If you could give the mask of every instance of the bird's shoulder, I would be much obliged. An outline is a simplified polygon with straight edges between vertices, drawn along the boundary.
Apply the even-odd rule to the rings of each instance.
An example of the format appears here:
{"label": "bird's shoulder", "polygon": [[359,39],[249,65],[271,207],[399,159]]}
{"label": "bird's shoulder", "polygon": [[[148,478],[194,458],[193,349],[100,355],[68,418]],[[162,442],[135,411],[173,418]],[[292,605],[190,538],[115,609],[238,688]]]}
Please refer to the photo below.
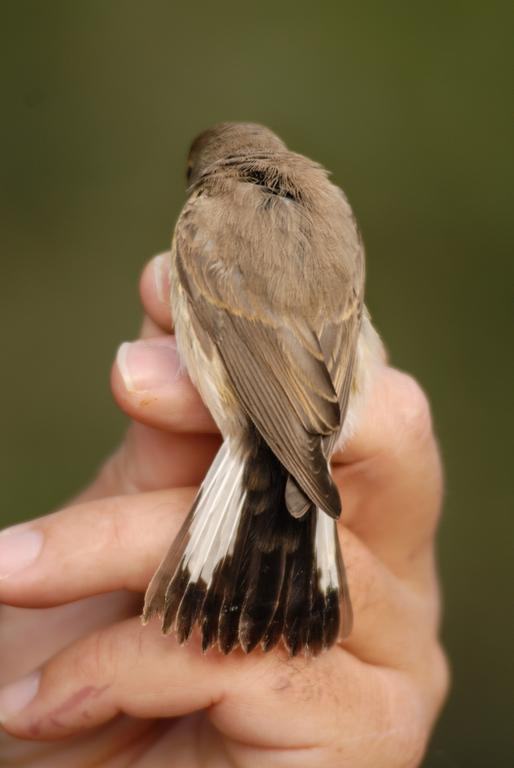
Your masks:
{"label": "bird's shoulder", "polygon": [[200,278],[206,292],[234,292],[271,305],[278,311],[316,315],[321,311],[334,317],[344,312],[349,296],[362,292],[364,277],[364,250],[352,211],[342,191],[330,182],[325,169],[300,155],[288,152],[269,156],[237,157],[215,164],[191,190],[176,227],[176,242],[182,258],[190,263],[186,267]]}

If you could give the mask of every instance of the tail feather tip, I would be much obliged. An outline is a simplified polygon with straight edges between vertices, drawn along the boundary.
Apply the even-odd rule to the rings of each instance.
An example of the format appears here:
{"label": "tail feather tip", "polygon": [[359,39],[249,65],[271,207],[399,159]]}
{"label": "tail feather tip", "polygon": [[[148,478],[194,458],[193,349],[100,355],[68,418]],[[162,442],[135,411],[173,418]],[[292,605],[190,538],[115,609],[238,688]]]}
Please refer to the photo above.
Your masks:
{"label": "tail feather tip", "polygon": [[257,647],[267,653],[281,642],[292,657],[301,653],[314,656],[335,643],[340,634],[348,635],[351,627],[351,611],[334,518],[313,507],[300,518],[292,517],[285,502],[286,476],[280,476],[282,488],[270,490],[270,509],[262,511],[262,499],[248,498],[243,479],[249,474],[239,456],[231,456],[224,443],[200,490],[197,499],[180,532],[148,589],[141,619],[145,625],[156,615],[162,616],[162,633],[174,631],[180,644],[187,642],[195,625],[199,627],[203,654],[215,645],[225,655],[239,646],[244,653],[250,653]]}

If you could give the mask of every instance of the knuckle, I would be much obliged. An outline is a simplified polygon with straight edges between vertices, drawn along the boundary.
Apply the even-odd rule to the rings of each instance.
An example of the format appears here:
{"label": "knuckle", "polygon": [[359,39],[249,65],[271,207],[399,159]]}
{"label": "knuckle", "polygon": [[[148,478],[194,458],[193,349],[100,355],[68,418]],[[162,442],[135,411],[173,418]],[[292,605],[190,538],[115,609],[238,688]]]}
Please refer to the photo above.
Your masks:
{"label": "knuckle", "polygon": [[415,685],[414,681],[395,670],[383,668],[375,668],[374,685],[374,697],[361,705],[366,708],[366,726],[355,736],[350,739],[342,738],[341,745],[349,765],[354,765],[356,749],[363,764],[377,766],[384,768],[416,768],[420,766],[425,752],[430,730],[430,724],[419,686]]}
{"label": "knuckle", "polygon": [[383,750],[389,755],[384,764],[388,768],[418,768],[421,764],[425,753],[430,731],[430,725],[423,710],[420,697],[417,692],[411,691],[409,696],[397,710],[394,714],[389,713],[387,725],[383,733]]}
{"label": "knuckle", "polygon": [[127,438],[122,444],[106,461],[99,471],[95,480],[95,484],[99,490],[100,494],[105,497],[115,494],[130,494],[138,492],[141,489],[133,479],[136,470],[129,454],[130,452],[128,447]]}
{"label": "knuckle", "polygon": [[101,543],[102,548],[107,552],[117,552],[125,550],[130,546],[130,537],[131,533],[130,526],[127,525],[127,515],[126,502],[124,502],[123,497],[115,497],[113,498],[104,500],[99,508],[99,513],[95,517],[95,534],[97,541]]}
{"label": "knuckle", "polygon": [[270,671],[269,684],[271,696],[280,698],[285,697],[302,705],[319,706],[330,703],[331,705],[335,704],[333,671],[326,659],[321,658],[313,659],[294,657],[285,659],[277,657],[276,663]]}
{"label": "knuckle", "polygon": [[417,380],[410,375],[398,372],[396,384],[395,413],[397,424],[407,438],[416,441],[425,441],[432,436],[432,419],[430,403],[425,392]]}
{"label": "knuckle", "polygon": [[345,560],[354,616],[364,616],[368,613],[376,610],[383,600],[384,586],[382,579],[385,575],[374,556],[352,541],[352,546],[346,546],[345,553]]}
{"label": "knuckle", "polygon": [[342,546],[344,553],[345,566],[355,621],[363,616],[367,620],[372,618],[377,610],[382,610],[385,600],[389,600],[390,594],[396,594],[399,588],[399,583],[396,577],[387,569],[379,558],[354,534],[345,529],[342,541]]}
{"label": "knuckle", "polygon": [[109,518],[109,538],[111,543],[116,549],[121,550],[125,549],[127,544],[127,534],[126,515],[118,500],[114,499],[111,508]]}
{"label": "knuckle", "polygon": [[432,672],[431,679],[431,694],[434,710],[436,714],[440,711],[448,695],[450,686],[451,675],[450,666],[447,655],[441,645],[437,643],[433,656],[431,668]]}
{"label": "knuckle", "polygon": [[393,768],[418,768],[422,762],[433,725],[447,696],[449,685],[449,668],[446,656],[441,646],[437,643],[431,655],[429,666],[430,676],[425,677],[423,682],[411,680],[402,693],[397,707],[389,707],[385,733],[389,735],[389,749],[391,762],[386,764]]}
{"label": "knuckle", "polygon": [[111,636],[107,629],[98,629],[86,642],[86,646],[80,649],[74,661],[75,670],[74,671],[79,678],[92,683],[100,683],[108,677],[112,676],[113,662],[114,654],[112,640]]}
{"label": "knuckle", "polygon": [[320,691],[320,687],[317,680],[314,680],[314,687],[311,677],[306,671],[304,663],[294,658],[281,659],[277,663],[277,667],[273,672],[270,682],[271,691],[276,695],[283,695],[283,691],[287,691],[287,696],[304,701],[311,701],[318,698]]}
{"label": "knuckle", "polygon": [[409,733],[405,730],[401,738],[397,738],[395,748],[399,758],[390,764],[390,768],[419,768],[425,754],[427,742],[427,733]]}

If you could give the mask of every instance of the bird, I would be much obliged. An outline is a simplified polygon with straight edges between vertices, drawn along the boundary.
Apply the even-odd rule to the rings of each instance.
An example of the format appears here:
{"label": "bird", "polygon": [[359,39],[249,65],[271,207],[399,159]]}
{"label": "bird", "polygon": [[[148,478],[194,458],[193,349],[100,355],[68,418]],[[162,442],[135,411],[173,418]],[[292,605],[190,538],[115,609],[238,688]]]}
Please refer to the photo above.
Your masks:
{"label": "bird", "polygon": [[292,657],[300,653],[315,656],[349,635],[352,627],[352,607],[336,524],[343,506],[329,466],[331,455],[353,435],[374,370],[384,351],[364,303],[365,255],[362,237],[346,196],[321,165],[293,151],[269,128],[255,123],[225,122],[205,130],[192,141],[187,162],[187,199],[177,221],[171,246],[170,277],[175,336],[179,355],[224,438],[183,525],[147,588],[142,617],[144,623],[159,615],[164,634],[173,633],[182,645],[197,627],[203,652],[214,646],[226,655],[238,647],[245,653],[282,646]]}

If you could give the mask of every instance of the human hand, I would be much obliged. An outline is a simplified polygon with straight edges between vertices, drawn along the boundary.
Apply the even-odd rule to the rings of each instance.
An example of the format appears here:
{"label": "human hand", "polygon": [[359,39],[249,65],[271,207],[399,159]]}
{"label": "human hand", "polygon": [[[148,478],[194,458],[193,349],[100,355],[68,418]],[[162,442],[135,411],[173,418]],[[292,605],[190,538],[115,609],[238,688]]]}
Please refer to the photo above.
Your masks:
{"label": "human hand", "polygon": [[7,659],[3,683],[40,666],[40,671],[0,691],[0,711],[7,734],[34,742],[5,739],[4,750],[13,765],[86,767],[91,765],[184,766],[336,766],[396,768],[418,765],[447,687],[446,664],[438,642],[439,602],[433,541],[441,504],[441,468],[425,397],[413,379],[384,365],[377,376],[357,434],[334,460],[334,474],[343,499],[342,543],[354,609],[354,631],[348,640],[315,658],[288,658],[284,651],[202,655],[196,636],[185,647],[162,635],[157,621],[143,628],[134,607],[184,517],[199,483],[219,443],[212,421],[186,376],[180,374],[170,326],[165,260],[157,256],[142,276],[141,293],[147,314],[142,341],[122,347],[111,378],[117,403],[135,420],[123,444],[103,468],[92,486],[67,508],[2,535],[0,550],[13,553],[16,533],[21,536],[16,563],[41,546],[37,560],[0,581],[0,601],[32,611],[4,608],[0,642],[1,659]]}

